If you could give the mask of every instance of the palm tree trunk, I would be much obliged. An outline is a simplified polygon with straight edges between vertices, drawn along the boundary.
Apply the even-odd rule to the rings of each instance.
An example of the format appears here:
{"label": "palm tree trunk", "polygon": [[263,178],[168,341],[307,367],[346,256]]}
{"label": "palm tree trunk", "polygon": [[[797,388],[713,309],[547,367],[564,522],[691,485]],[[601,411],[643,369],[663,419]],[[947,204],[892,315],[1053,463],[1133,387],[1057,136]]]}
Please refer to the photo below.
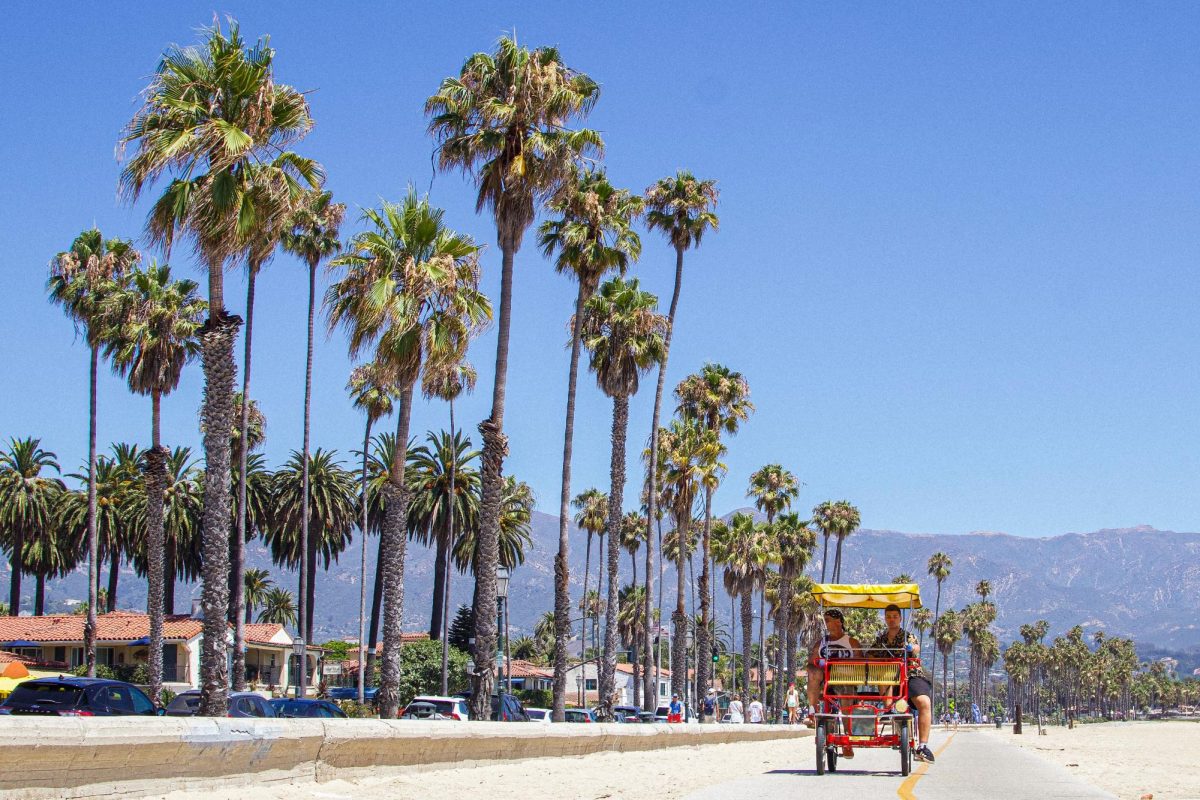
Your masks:
{"label": "palm tree trunk", "polygon": [[164,496],[167,452],[160,442],[160,417],[161,395],[155,391],[152,395],[152,446],[145,456],[146,470],[145,474],[147,535],[147,578],[148,582],[147,611],[149,618],[149,635],[148,662],[150,699],[160,706],[163,676],[163,633],[164,611],[163,603],[164,575]]}
{"label": "palm tree trunk", "polygon": [[[792,662],[792,653],[790,629],[791,625],[791,583],[790,564],[785,563],[780,565],[780,601],[776,623],[776,635],[781,648],[781,655],[778,661],[772,695],[775,712],[779,716],[782,709],[785,685],[793,680],[795,672]],[[776,717],[782,722],[781,716]]]}
{"label": "palm tree trunk", "polygon": [[374,419],[368,412],[365,428],[360,491],[361,515],[360,525],[361,541],[360,589],[358,660],[357,679],[357,701],[360,705],[365,702],[366,618],[366,586],[367,544],[369,525],[369,499],[368,495],[369,479],[368,471],[371,429]]}
{"label": "palm tree trunk", "polygon": [[[449,615],[448,610],[450,594],[449,590],[451,574],[450,559],[446,557],[443,567],[444,572],[443,577],[441,611],[441,620],[442,624],[440,684],[442,695],[447,696],[449,692],[448,678],[449,662]],[[453,548],[455,536],[455,520],[457,505],[456,469],[457,461],[457,450],[456,445],[449,467],[449,512],[447,516],[447,540]],[[449,402],[450,441],[456,443],[456,431],[454,409],[454,399],[451,395]]]}
{"label": "palm tree trunk", "polygon": [[35,603],[34,615],[39,617],[44,615],[45,586],[45,575],[40,572],[36,574]]}
{"label": "palm tree trunk", "polygon": [[592,533],[589,529],[587,533],[585,556],[585,567],[580,608],[582,620],[581,629],[581,659],[586,659],[587,653],[589,603],[588,598],[588,582],[590,575],[590,550]]}
{"label": "palm tree trunk", "polygon": [[110,560],[107,593],[105,601],[105,609],[107,613],[112,613],[116,608],[117,591],[118,587],[120,562],[122,554],[117,542],[114,540],[110,556]]}
{"label": "palm tree trunk", "polygon": [[671,678],[672,694],[677,694],[681,699],[686,696],[687,684],[687,642],[688,620],[685,604],[687,588],[685,584],[685,572],[689,562],[685,560],[686,543],[688,538],[688,517],[691,513],[690,506],[683,514],[679,514],[676,520],[677,552],[676,560],[677,578],[677,588],[676,607],[673,615],[672,657],[672,673]]}
{"label": "palm tree trunk", "polygon": [[449,546],[444,532],[438,532],[435,536],[435,551],[434,582],[432,594],[432,601],[428,634],[431,641],[436,641],[441,638],[442,628],[442,606],[445,580],[444,576]]}
{"label": "palm tree trunk", "polygon": [[172,615],[174,611],[174,604],[176,569],[176,550],[177,546],[174,536],[167,538],[164,562],[164,590],[163,607],[164,615]]}
{"label": "palm tree trunk", "polygon": [[825,533],[823,536],[824,539],[823,546],[822,569],[821,574],[821,582],[824,583],[826,578],[826,572],[828,549],[829,534]]}
{"label": "palm tree trunk", "polygon": [[226,642],[228,611],[229,535],[231,524],[230,501],[230,439],[233,420],[232,394],[236,371],[234,359],[234,340],[241,321],[235,316],[227,314],[223,305],[222,263],[209,264],[210,316],[201,330],[202,365],[205,377],[204,401],[202,415],[204,424],[205,486],[202,521],[203,577],[202,602],[204,621],[201,667],[202,692],[200,714],[206,716],[225,716],[227,707],[228,667]]}
{"label": "palm tree trunk", "polygon": [[836,546],[836,553],[832,580],[836,583],[840,581],[841,577],[842,553],[844,537],[838,534]]}
{"label": "palm tree trunk", "polygon": [[90,357],[89,402],[89,443],[87,520],[88,576],[88,606],[84,630],[85,663],[88,677],[96,677],[96,649],[97,609],[99,600],[98,583],[99,568],[98,554],[96,464],[97,412],[97,381],[99,350],[98,345],[92,345]]}
{"label": "palm tree trunk", "polygon": [[383,581],[383,573],[381,567],[384,557],[383,541],[381,537],[377,547],[372,603],[371,618],[369,636],[369,647],[367,656],[368,662],[368,673],[374,678],[373,670],[376,657],[379,630],[382,611]]}
{"label": "palm tree trunk", "polygon": [[627,396],[619,395],[613,398],[613,413],[610,470],[610,488],[608,504],[608,564],[607,609],[605,628],[604,657],[600,677],[600,713],[602,721],[613,721],[613,697],[615,690],[617,635],[620,534],[623,514],[623,495],[625,483],[626,447],[629,401]]}
{"label": "palm tree trunk", "polygon": [[761,700],[765,699],[766,674],[768,666],[767,652],[765,648],[765,590],[760,593],[759,624],[759,634],[760,664],[758,686],[758,695]]}
{"label": "palm tree trunk", "polygon": [[751,656],[753,635],[753,621],[752,592],[744,590],[740,594],[740,609],[742,632],[742,691],[748,701],[749,697]]}
{"label": "palm tree trunk", "polygon": [[245,600],[244,571],[245,547],[247,527],[247,473],[251,364],[251,352],[256,280],[259,265],[252,262],[249,266],[246,305],[246,319],[244,348],[239,457],[238,508],[237,523],[231,543],[231,596],[230,609],[234,627],[233,689],[240,692],[245,689],[245,624],[251,621],[251,612]]}
{"label": "palm tree trunk", "polygon": [[712,488],[705,486],[705,514],[702,535],[702,568],[699,585],[701,604],[701,624],[696,636],[697,659],[696,682],[696,697],[698,702],[704,697],[710,680],[711,659],[710,624],[713,613],[710,585],[712,578],[710,571],[711,552],[710,543],[712,512]]}
{"label": "palm tree trunk", "polygon": [[496,571],[499,560],[499,528],[503,486],[503,460],[509,450],[503,427],[512,305],[513,260],[519,243],[508,235],[501,234],[502,254],[501,293],[498,316],[496,361],[491,415],[479,425],[483,443],[481,474],[480,526],[476,540],[475,567],[475,589],[473,596],[475,640],[473,655],[476,668],[472,678],[472,696],[469,713],[472,720],[489,720],[491,713],[491,696],[495,682],[495,672],[492,666],[496,648]]}
{"label": "palm tree trunk", "polygon": [[[663,609],[664,571],[665,564],[662,555],[662,523],[660,518],[657,523],[657,551],[659,555],[658,568],[658,585],[657,614],[658,626],[661,630]],[[654,679],[653,694],[655,706],[648,710],[657,710],[659,687],[661,680],[661,632],[658,638],[658,644],[654,664]]]}
{"label": "palm tree trunk", "polygon": [[[298,620],[303,627],[302,636],[306,643],[312,644],[312,616],[309,597],[309,584],[316,579],[310,572],[309,513],[310,469],[309,460],[311,417],[311,395],[313,356],[316,262],[309,262],[306,370],[303,412],[303,430],[301,487],[302,503],[299,546],[298,550],[300,561],[298,595]],[[307,688],[307,657],[302,655],[300,669],[300,690],[303,695]]]}
{"label": "palm tree trunk", "polygon": [[571,469],[573,449],[573,435],[581,341],[582,310],[585,299],[585,286],[581,279],[578,288],[572,325],[571,352],[569,366],[560,502],[558,550],[555,559],[555,626],[554,675],[552,697],[552,719],[558,723],[564,720],[567,690],[568,640],[570,633],[569,559],[569,505],[571,489]]}
{"label": "palm tree trunk", "polygon": [[[652,554],[650,548],[654,522],[657,516],[658,489],[657,482],[658,451],[661,410],[669,355],[677,309],[681,290],[683,270],[683,247],[676,247],[676,266],[673,292],[668,314],[668,323],[664,341],[663,354],[658,376],[652,416],[652,427],[650,439],[650,454],[647,470],[647,559],[646,563],[647,585],[645,604],[645,615],[647,619],[644,660],[646,705],[644,710],[654,710],[655,706],[651,704],[651,696],[657,704],[657,673],[653,687],[648,676],[651,666],[649,634]],[[659,607],[661,614],[661,601]]]}
{"label": "palm tree trunk", "polygon": [[313,639],[313,629],[315,602],[315,588],[317,568],[319,536],[310,530],[307,559],[307,566],[309,578],[307,588],[308,595],[306,607],[305,630],[305,640],[311,642]]}
{"label": "palm tree trunk", "polygon": [[[399,691],[404,589],[403,583],[405,561],[407,518],[409,492],[404,478],[413,398],[413,384],[409,383],[403,390],[398,411],[395,452],[389,472],[389,479],[384,489],[386,496],[386,507],[381,539],[384,558],[377,568],[384,573],[383,634],[384,638],[380,688],[378,695],[382,718],[393,719],[397,716],[400,699]],[[490,669],[493,660],[489,659],[484,665]]]}
{"label": "palm tree trunk", "polygon": [[[937,624],[940,613],[940,597],[942,585],[942,580],[937,578],[936,585],[935,616],[934,617],[931,630],[931,644],[936,645],[936,632],[938,629]],[[936,709],[937,689],[935,685],[936,681],[931,681],[931,696],[930,701],[931,709]],[[943,692],[945,692],[945,673],[943,679]]]}

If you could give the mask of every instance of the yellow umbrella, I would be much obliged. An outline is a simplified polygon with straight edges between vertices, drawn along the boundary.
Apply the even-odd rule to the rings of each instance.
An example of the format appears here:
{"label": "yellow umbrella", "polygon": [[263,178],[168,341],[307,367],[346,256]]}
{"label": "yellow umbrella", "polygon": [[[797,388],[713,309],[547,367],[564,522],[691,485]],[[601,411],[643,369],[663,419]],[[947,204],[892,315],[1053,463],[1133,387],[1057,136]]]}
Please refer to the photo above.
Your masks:
{"label": "yellow umbrella", "polygon": [[24,665],[18,662],[10,662],[4,665],[4,669],[0,671],[0,699],[7,697],[21,682],[38,678],[55,677],[60,673],[28,670]]}

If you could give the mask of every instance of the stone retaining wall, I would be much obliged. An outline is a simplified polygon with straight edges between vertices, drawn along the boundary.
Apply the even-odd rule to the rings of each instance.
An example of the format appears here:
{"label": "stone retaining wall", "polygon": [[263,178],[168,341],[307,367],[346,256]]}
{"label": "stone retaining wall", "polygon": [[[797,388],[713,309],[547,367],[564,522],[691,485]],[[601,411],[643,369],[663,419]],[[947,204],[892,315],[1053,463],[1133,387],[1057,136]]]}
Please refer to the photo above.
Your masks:
{"label": "stone retaining wall", "polygon": [[781,726],[716,725],[668,725],[471,723],[369,720],[290,720],[130,718],[0,718],[0,800],[30,800],[159,794],[182,788],[199,789],[234,783],[348,778],[385,769],[417,769],[478,762],[579,755],[604,751],[634,751],[680,746],[777,739],[810,735],[812,731]]}

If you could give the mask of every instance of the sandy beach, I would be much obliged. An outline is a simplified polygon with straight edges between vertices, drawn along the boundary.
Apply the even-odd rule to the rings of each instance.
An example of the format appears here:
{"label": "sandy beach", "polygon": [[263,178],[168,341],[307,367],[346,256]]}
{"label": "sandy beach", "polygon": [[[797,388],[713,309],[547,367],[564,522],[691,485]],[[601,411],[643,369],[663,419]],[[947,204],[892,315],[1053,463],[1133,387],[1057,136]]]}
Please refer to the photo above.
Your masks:
{"label": "sandy beach", "polygon": [[1024,748],[1067,768],[1084,780],[1125,800],[1135,800],[1151,794],[1154,800],[1195,800],[1200,797],[1200,721],[1161,721],[1157,722],[1121,722],[1081,725],[1072,730],[1050,725],[1045,736],[1038,736],[1036,726],[1026,723],[1024,735],[1012,735],[1010,725],[999,731],[991,728],[987,733]]}

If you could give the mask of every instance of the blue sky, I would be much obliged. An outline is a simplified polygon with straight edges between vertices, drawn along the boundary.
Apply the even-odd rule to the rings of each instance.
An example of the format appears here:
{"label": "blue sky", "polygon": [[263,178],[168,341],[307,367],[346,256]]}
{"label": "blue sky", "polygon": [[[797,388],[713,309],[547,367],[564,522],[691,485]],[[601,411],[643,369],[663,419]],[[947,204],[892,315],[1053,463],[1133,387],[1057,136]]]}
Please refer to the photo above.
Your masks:
{"label": "blue sky", "polygon": [[[721,511],[741,506],[748,474],[763,463],[782,462],[805,481],[799,508],[844,497],[861,506],[864,526],[918,532],[993,530],[1034,536],[1141,524],[1195,531],[1200,507],[1196,296],[1200,250],[1200,7],[1187,3],[770,4],[290,4],[180,2],[160,5],[14,5],[6,13],[10,34],[0,55],[3,281],[0,293],[0,437],[38,435],[73,471],[86,453],[87,354],[61,312],[43,299],[47,260],[93,222],[108,235],[140,236],[146,209],[117,202],[115,143],[165,45],[191,42],[216,12],[236,15],[248,36],[268,33],[278,51],[277,79],[310,92],[316,128],[297,149],[327,165],[331,191],[351,208],[349,233],[361,207],[400,197],[410,180],[447,210],[448,223],[486,243],[484,288],[497,295],[499,255],[489,217],[474,214],[472,186],[457,174],[432,176],[422,101],[471,54],[515,27],[523,43],[559,45],[568,63],[599,80],[604,93],[588,124],[604,132],[613,182],[638,190],[681,167],[719,181],[721,230],[688,256],[668,385],[711,359],[746,374],[759,410],[729,444],[729,475],[716,500]],[[512,450],[506,469],[531,483],[544,511],[557,509],[567,356],[564,346],[573,287],[529,244],[518,254],[507,424]],[[279,255],[259,280],[253,385],[268,417],[267,456],[276,464],[301,443],[305,282],[299,263]],[[347,403],[345,341],[337,334],[317,341],[313,443],[348,454],[361,438],[361,419]],[[585,375],[578,412],[575,487],[607,486],[610,405]],[[100,398],[100,442],[148,440],[150,404],[105,375]],[[199,364],[165,404],[164,439],[198,446]],[[674,256],[660,236],[648,234],[635,275],[669,301]],[[494,332],[473,347],[481,388],[460,405],[460,419],[474,423],[488,413]],[[647,379],[632,408],[631,452],[648,434],[653,382]],[[445,406],[426,403],[413,416],[416,432],[445,424]],[[172,258],[177,271],[198,278],[194,263],[181,251]],[[243,297],[241,273],[230,273],[226,296]]]}

